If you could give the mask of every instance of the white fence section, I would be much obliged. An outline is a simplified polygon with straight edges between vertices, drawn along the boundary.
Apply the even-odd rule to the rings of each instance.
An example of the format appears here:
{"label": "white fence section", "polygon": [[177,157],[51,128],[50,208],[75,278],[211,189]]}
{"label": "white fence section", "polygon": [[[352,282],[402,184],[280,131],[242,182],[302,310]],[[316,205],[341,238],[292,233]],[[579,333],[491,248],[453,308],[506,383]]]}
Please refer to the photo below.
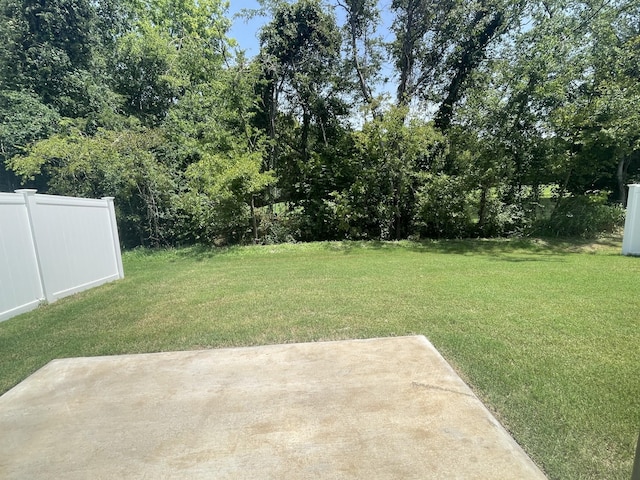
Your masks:
{"label": "white fence section", "polygon": [[633,185],[629,185],[629,190],[625,223],[622,251],[623,255],[636,255],[640,256],[640,184],[635,184]]}
{"label": "white fence section", "polygon": [[36,190],[17,190],[16,193],[0,193],[0,321],[35,308],[43,301],[52,302],[60,298],[124,277],[113,199],[109,196],[99,200],[36,194]]}

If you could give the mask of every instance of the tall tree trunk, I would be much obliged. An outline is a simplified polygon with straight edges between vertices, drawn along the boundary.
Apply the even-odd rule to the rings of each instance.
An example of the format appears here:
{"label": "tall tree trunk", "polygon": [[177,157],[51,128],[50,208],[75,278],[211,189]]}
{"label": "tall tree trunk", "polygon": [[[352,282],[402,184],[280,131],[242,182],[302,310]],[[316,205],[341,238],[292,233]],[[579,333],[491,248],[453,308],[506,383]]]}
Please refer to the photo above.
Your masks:
{"label": "tall tree trunk", "polygon": [[484,234],[484,229],[486,218],[485,220],[486,214],[486,209],[488,193],[489,188],[485,186],[481,186],[481,193],[479,209],[478,217],[479,215],[478,224],[478,230],[480,234]]}
{"label": "tall tree trunk", "polygon": [[[439,108],[434,121],[435,126],[442,131],[447,130],[451,123],[454,105],[460,100],[464,83],[472,72],[480,63],[484,57],[486,49],[491,39],[494,38],[504,24],[505,18],[502,12],[497,12],[490,21],[485,26],[480,35],[472,37],[463,44],[462,49],[462,53],[457,64],[454,74],[449,84],[446,97]],[[477,25],[490,12],[484,11],[477,12],[473,25]]]}
{"label": "tall tree trunk", "polygon": [[561,186],[560,189],[558,193],[558,197],[555,203],[552,215],[558,207],[564,196],[568,187],[569,182],[571,178],[572,172],[572,168],[569,168],[565,180]]}
{"label": "tall tree trunk", "polygon": [[411,95],[410,79],[414,66],[415,60],[414,55],[416,34],[414,30],[415,29],[414,20],[414,5],[410,2],[407,8],[405,30],[401,40],[401,48],[400,57],[398,60],[398,67],[400,71],[400,78],[397,91],[397,106],[405,106],[409,104]]}
{"label": "tall tree trunk", "polygon": [[618,200],[625,208],[627,204],[627,190],[626,186],[627,176],[627,170],[629,166],[630,162],[630,157],[624,157],[618,162],[617,173],[616,177],[618,189]]}
{"label": "tall tree trunk", "polygon": [[350,43],[354,66],[358,77],[359,86],[364,99],[367,104],[371,104],[373,99],[371,89],[365,79],[363,69],[358,58],[356,27],[354,24],[354,20],[352,19],[350,27]]}
{"label": "tall tree trunk", "polygon": [[308,150],[309,138],[309,134],[311,122],[311,115],[308,108],[305,106],[303,109],[303,119],[301,137],[301,150],[304,162],[308,161],[309,155]]}
{"label": "tall tree trunk", "polygon": [[251,215],[252,219],[253,235],[254,244],[258,244],[259,243],[258,232],[257,219],[255,211],[255,195],[251,195],[250,210]]}
{"label": "tall tree trunk", "polygon": [[[277,139],[277,124],[278,100],[279,87],[275,70],[269,70],[266,76],[267,85],[263,94],[262,102],[267,114],[267,134],[270,141],[268,152],[265,160],[263,164],[264,169],[274,171],[277,165],[278,148]],[[275,194],[274,185],[267,188],[267,202],[269,210],[273,213],[273,206],[275,199]]]}

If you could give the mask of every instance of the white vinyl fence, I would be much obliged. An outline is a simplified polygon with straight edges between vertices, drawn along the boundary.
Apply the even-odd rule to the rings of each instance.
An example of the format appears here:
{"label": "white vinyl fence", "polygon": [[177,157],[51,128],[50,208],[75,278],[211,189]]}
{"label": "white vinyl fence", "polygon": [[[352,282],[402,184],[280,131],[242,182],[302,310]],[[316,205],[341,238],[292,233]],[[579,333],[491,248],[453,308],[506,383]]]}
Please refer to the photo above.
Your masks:
{"label": "white vinyl fence", "polygon": [[17,190],[16,193],[0,193],[0,321],[4,320],[37,307],[42,302],[52,302],[60,298],[124,277],[113,199],[109,197],[101,199],[87,199],[37,194],[35,190]]}
{"label": "white vinyl fence", "polygon": [[629,185],[628,199],[623,241],[622,252],[625,255],[629,255],[640,256],[640,184]]}

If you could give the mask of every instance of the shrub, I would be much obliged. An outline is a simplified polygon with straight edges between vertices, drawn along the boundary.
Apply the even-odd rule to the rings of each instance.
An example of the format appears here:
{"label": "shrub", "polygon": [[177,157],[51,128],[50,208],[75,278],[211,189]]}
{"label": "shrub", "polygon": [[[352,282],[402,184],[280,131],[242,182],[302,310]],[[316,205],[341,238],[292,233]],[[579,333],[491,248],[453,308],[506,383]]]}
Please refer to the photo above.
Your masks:
{"label": "shrub", "polygon": [[417,207],[414,219],[414,224],[418,234],[423,237],[442,238],[461,238],[469,235],[473,227],[472,212],[474,208],[472,199],[466,192],[468,191],[461,177],[442,174],[434,175],[430,174],[426,176],[424,185],[420,188],[416,195]]}
{"label": "shrub", "polygon": [[561,237],[574,237],[593,238],[600,234],[613,232],[624,225],[625,211],[619,204],[612,205],[607,204],[604,197],[596,195],[583,195],[561,199],[549,217],[537,222],[534,233],[542,235],[547,235]]}
{"label": "shrub", "polygon": [[477,232],[479,236],[486,237],[507,236],[520,234],[526,228],[528,220],[527,213],[522,203],[507,203],[496,197],[490,197],[486,201],[484,216],[484,224],[478,225]]}
{"label": "shrub", "polygon": [[268,211],[267,206],[256,210],[258,225],[258,237],[260,242],[264,244],[295,243],[301,238],[301,213],[299,209],[291,210],[286,209],[279,213],[272,213]]}

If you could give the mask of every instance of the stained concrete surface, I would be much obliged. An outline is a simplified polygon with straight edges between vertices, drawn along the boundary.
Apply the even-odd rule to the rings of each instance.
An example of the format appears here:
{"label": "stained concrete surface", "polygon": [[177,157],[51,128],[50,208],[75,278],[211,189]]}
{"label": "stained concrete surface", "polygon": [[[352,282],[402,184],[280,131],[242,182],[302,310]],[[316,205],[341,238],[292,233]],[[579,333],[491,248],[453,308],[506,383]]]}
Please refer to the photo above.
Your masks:
{"label": "stained concrete surface", "polygon": [[54,360],[0,398],[0,478],[8,479],[390,479],[545,479],[542,473],[423,336],[196,351]]}

